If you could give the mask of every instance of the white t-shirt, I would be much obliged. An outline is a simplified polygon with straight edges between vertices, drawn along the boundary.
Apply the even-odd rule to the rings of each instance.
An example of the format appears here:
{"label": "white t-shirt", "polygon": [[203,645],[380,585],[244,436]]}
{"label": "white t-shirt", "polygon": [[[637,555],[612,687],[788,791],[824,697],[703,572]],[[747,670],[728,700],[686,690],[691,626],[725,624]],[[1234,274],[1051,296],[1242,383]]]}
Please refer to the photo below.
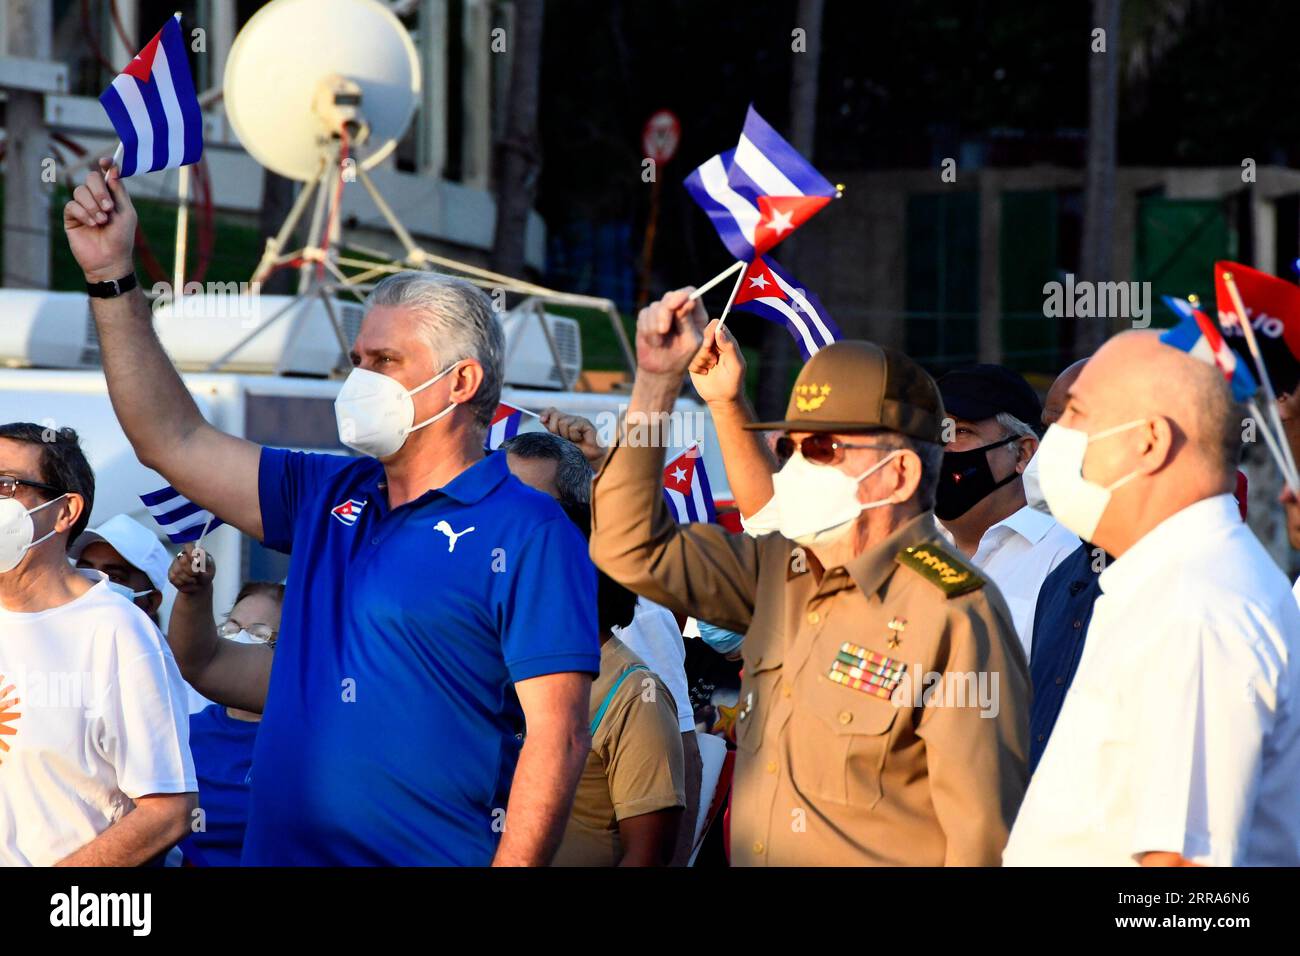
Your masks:
{"label": "white t-shirt", "polygon": [[1002,858],[1005,865],[1133,866],[1145,852],[1175,852],[1198,864],[1300,866],[1300,613],[1285,577],[1241,518],[1233,496],[1223,495],[1196,502],[1159,524],[1104,570],[1082,657],[1043,757],[1031,780]]}
{"label": "white t-shirt", "polygon": [[42,612],[16,613],[0,608],[0,865],[51,865],[90,842],[130,810],[134,797],[198,791],[189,747],[186,690],[172,655],[158,631],[141,610],[108,588],[102,572],[80,571],[97,584],[69,603]]}
{"label": "white t-shirt", "polygon": [[674,698],[681,732],[695,731],[695,721],[689,698],[688,684],[685,669],[685,648],[674,616],[669,610],[644,598],[638,598],[634,619],[626,628],[614,628],[615,636],[647,664],[651,670],[661,678]]}

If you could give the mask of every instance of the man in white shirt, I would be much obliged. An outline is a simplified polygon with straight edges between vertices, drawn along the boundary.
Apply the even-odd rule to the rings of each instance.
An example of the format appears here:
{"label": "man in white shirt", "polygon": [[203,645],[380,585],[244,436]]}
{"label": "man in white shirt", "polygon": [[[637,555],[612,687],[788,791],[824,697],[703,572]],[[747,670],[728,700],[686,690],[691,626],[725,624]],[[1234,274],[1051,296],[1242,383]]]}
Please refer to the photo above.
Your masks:
{"label": "man in white shirt", "polygon": [[1028,422],[1038,422],[1043,411],[1036,392],[1022,376],[1004,366],[984,364],[952,371],[938,380],[945,411],[950,420],[936,497],[935,515],[954,545],[996,584],[1006,601],[1027,659],[1030,655],[1034,612],[1040,587],[1049,573],[1079,546],[1079,540],[1052,517],[1027,503],[1023,475],[1038,447],[1038,436]]}
{"label": "man in white shirt", "polygon": [[1286,579],[1242,520],[1232,494],[1241,446],[1241,414],[1216,369],[1160,342],[1155,332],[1129,332],[1113,338],[1090,360],[1072,389],[1066,412],[1045,436],[1039,452],[1042,489],[1058,521],[1116,558],[1100,575],[1100,588],[1079,667],[1015,822],[1003,859],[1007,865],[1299,865],[1300,855],[1300,615]]}
{"label": "man in white shirt", "polygon": [[169,585],[167,575],[171,560],[167,550],[150,530],[126,514],[118,514],[78,535],[69,548],[68,556],[80,569],[101,571],[109,578],[110,588],[121,594],[146,613],[155,625],[161,627],[159,613]]}
{"label": "man in white shirt", "polygon": [[113,590],[101,571],[76,571],[67,560],[68,543],[84,530],[93,503],[94,476],[71,430],[54,432],[32,423],[0,425],[0,865],[59,865],[134,866],[152,860],[187,833],[197,790],[189,749],[184,687],[171,653],[144,612]]}

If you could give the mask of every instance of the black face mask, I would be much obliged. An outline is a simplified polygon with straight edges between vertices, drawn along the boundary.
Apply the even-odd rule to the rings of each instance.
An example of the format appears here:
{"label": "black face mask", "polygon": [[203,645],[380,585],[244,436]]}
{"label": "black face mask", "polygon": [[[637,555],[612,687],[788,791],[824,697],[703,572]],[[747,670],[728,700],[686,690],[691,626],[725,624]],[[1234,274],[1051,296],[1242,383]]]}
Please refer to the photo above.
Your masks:
{"label": "black face mask", "polygon": [[1005,478],[1000,481],[995,481],[987,459],[987,451],[1017,440],[1019,436],[1014,435],[981,447],[964,451],[949,451],[944,453],[936,496],[935,514],[940,520],[947,521],[959,518],[995,490],[1018,477],[1019,473],[1014,470]]}

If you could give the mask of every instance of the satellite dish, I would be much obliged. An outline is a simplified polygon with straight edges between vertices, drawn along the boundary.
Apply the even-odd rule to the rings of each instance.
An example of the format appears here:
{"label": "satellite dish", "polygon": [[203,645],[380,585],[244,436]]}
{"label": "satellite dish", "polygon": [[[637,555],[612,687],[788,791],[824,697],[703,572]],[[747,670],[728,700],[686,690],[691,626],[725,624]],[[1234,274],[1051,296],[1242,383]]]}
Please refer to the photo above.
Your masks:
{"label": "satellite dish", "polygon": [[[274,0],[254,14],[233,42],[227,61],[223,87],[226,113],[242,145],[262,165],[283,176],[300,181],[315,181],[335,147],[331,143],[346,129],[350,151],[363,169],[370,169],[385,158],[408,129],[420,91],[419,59],[414,44],[399,20],[376,0]],[[354,149],[363,144],[360,156]]]}

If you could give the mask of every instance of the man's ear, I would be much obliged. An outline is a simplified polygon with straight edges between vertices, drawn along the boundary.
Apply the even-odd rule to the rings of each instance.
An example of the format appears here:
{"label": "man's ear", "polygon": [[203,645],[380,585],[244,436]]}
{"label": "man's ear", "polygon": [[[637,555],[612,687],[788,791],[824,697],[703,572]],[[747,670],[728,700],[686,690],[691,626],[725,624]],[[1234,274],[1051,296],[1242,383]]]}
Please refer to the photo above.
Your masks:
{"label": "man's ear", "polygon": [[85,511],[85,499],[81,494],[74,492],[68,492],[60,502],[61,507],[53,529],[59,533],[69,531],[78,521]]}
{"label": "man's ear", "polygon": [[1166,416],[1156,415],[1147,423],[1138,429],[1141,441],[1141,455],[1139,467],[1147,474],[1154,473],[1168,464],[1173,456],[1175,444],[1180,440],[1186,440],[1176,424]]}
{"label": "man's ear", "polygon": [[160,590],[155,588],[146,598],[148,606],[148,613],[151,617],[157,615],[162,604],[163,596]]}
{"label": "man's ear", "polygon": [[1015,468],[1017,473],[1023,474],[1039,446],[1039,439],[1034,436],[1020,436],[1015,445],[1018,456]]}
{"label": "man's ear", "polygon": [[899,482],[894,494],[897,499],[897,503],[901,504],[914,498],[922,479],[922,462],[919,456],[911,449],[903,448],[894,463],[896,472],[899,476]]}
{"label": "man's ear", "polygon": [[477,393],[485,378],[482,366],[475,360],[467,358],[452,375],[452,381],[449,395],[449,399],[459,404],[464,404],[472,399]]}

